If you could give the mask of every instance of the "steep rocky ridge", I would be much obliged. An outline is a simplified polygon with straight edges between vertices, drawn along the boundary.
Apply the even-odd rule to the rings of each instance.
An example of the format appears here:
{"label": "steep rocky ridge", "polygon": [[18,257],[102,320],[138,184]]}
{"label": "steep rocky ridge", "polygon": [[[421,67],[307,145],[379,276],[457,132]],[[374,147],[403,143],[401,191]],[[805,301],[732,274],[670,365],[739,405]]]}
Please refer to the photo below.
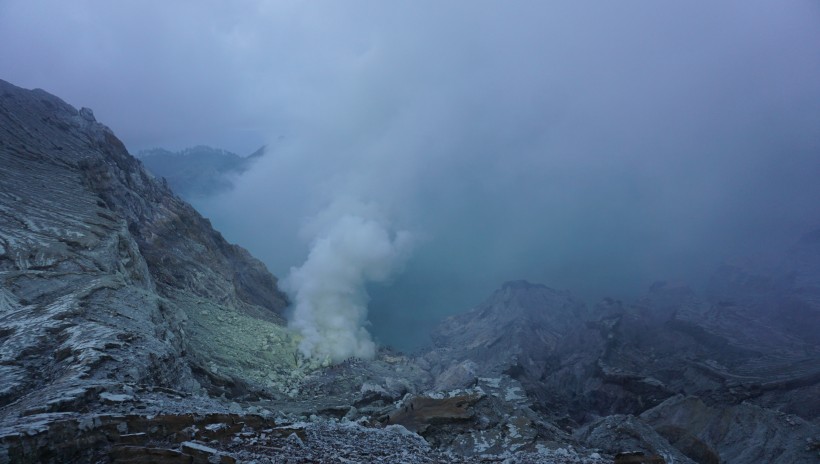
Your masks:
{"label": "steep rocky ridge", "polygon": [[226,313],[245,315],[279,329],[286,298],[276,287],[276,280],[263,265],[238,246],[229,244],[195,210],[172,194],[166,185],[147,174],[108,128],[96,122],[90,109],[78,110],[42,90],[27,91],[0,80],[0,320],[0,369],[5,380],[0,388],[0,403],[5,415],[65,409],[95,393],[122,383],[164,385],[185,391],[243,389],[247,378],[219,376],[195,348],[200,342],[185,331],[197,304],[207,303]]}

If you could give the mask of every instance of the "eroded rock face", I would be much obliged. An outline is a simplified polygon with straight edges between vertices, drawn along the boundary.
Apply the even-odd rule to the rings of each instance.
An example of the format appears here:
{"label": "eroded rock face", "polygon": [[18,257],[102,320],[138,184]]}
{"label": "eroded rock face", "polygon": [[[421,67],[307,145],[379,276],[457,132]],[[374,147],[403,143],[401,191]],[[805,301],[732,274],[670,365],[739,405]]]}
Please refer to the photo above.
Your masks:
{"label": "eroded rock face", "polygon": [[78,110],[42,90],[27,91],[0,80],[0,378],[0,406],[5,417],[76,409],[101,391],[113,390],[123,383],[163,385],[190,392],[226,393],[235,396],[254,390],[254,381],[242,371],[223,376],[203,356],[198,304],[231,315],[240,315],[279,328],[286,297],[276,288],[276,279],[242,248],[227,243],[195,210],[172,194],[166,186],[146,173],[108,128],[96,122],[90,109]]}

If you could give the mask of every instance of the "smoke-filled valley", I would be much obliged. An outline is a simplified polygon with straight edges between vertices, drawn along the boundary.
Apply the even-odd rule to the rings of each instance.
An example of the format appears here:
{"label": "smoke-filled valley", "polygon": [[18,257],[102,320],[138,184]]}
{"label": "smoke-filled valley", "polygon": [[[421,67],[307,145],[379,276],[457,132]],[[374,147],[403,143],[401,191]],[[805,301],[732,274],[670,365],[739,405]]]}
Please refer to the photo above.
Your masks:
{"label": "smoke-filled valley", "polygon": [[[385,284],[370,285],[372,329],[383,343],[413,350],[428,340],[428,332],[441,318],[479,304],[487,290],[511,279],[527,279],[570,290],[592,304],[604,296],[633,301],[658,280],[682,281],[700,289],[721,262],[781,252],[820,221],[817,153],[820,148],[820,90],[813,77],[818,75],[816,9],[799,4],[772,12],[764,3],[677,7],[645,5],[581,7],[522,4],[500,10],[488,5],[469,9],[446,7],[428,16],[415,9],[376,7],[369,13],[376,18],[359,31],[354,11],[338,11],[324,31],[288,30],[302,55],[333,57],[292,69],[305,79],[295,83],[271,70],[272,82],[254,86],[262,100],[253,110],[269,107],[273,114],[256,123],[268,139],[267,155],[237,180],[234,191],[193,202],[228,237],[258,255],[276,275],[285,276],[307,258],[314,236],[302,229],[331,205],[366,203],[377,209],[382,227],[413,233],[415,245],[403,268]],[[271,41],[271,55],[292,56]],[[331,43],[319,39],[327,34],[342,38]]]}
{"label": "smoke-filled valley", "polygon": [[690,463],[815,462],[820,448],[820,13],[814,2],[612,2],[350,2],[142,3],[46,2],[47,14],[33,2],[12,0],[0,4],[0,217],[0,462],[423,462]]}

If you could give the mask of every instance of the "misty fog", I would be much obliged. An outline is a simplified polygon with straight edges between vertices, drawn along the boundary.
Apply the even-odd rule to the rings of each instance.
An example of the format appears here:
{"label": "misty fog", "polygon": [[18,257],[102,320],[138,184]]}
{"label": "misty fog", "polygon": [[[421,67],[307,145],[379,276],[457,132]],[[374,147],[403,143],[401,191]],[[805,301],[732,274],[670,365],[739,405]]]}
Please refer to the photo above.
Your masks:
{"label": "misty fog", "polygon": [[[698,288],[721,261],[779,250],[820,224],[820,6],[816,1],[636,2],[182,2],[33,2],[15,0],[0,2],[0,77],[25,87],[41,87],[78,106],[88,106],[121,137],[131,152],[158,146],[170,149],[206,144],[245,154],[267,142],[269,152],[226,193],[194,204],[231,241],[246,247],[278,276],[298,306],[321,307],[316,301],[345,294],[354,333],[364,321],[377,342],[410,349],[426,341],[428,330],[443,317],[474,306],[504,281],[522,278],[571,291],[591,304],[604,295],[634,300],[655,280],[680,280]],[[349,341],[346,355],[369,349],[366,337]]]}

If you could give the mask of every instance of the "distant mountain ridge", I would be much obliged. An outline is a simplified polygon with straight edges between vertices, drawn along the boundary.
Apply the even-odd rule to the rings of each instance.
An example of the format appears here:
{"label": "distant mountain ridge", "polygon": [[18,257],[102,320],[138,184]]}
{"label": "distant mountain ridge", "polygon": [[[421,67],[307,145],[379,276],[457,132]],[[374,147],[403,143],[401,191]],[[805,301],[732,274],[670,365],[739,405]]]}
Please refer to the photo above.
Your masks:
{"label": "distant mountain ridge", "polygon": [[207,197],[233,189],[235,177],[245,172],[266,153],[266,146],[261,147],[249,155],[244,157],[230,151],[203,145],[199,145],[174,152],[161,148],[157,148],[140,151],[136,156],[143,164],[146,169],[155,176],[165,178],[172,190],[178,195],[185,199]]}

